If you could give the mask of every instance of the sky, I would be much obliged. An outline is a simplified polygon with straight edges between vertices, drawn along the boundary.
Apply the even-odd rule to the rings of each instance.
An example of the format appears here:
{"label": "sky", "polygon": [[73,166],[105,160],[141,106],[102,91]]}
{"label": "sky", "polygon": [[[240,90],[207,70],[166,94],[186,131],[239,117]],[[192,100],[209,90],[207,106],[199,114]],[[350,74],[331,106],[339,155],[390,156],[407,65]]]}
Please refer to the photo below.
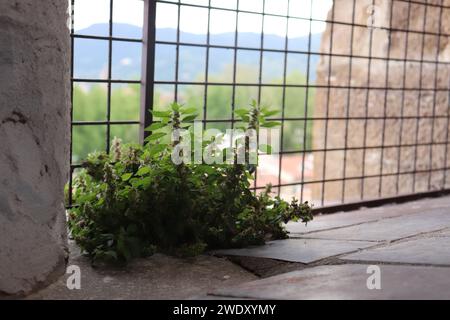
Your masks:
{"label": "sky", "polygon": [[[287,28],[289,37],[298,37],[307,35],[309,31],[309,21],[298,19],[289,19],[288,28],[286,24],[286,19],[267,15],[262,27],[262,15],[255,14],[262,11],[262,0],[239,0],[239,6],[241,10],[251,11],[255,13],[240,13],[238,19],[238,31],[260,33],[264,26],[264,34],[285,35]],[[109,0],[75,0],[75,30],[80,30],[97,23],[109,23]],[[289,0],[289,16],[304,18],[312,18],[325,21],[333,0],[312,0],[312,11],[311,7],[311,0]],[[125,23],[141,27],[143,23],[143,0],[114,0],[113,19],[114,23]],[[180,29],[186,32],[197,34],[205,34],[207,29],[208,10],[204,8],[181,6]],[[234,12],[217,9],[211,9],[210,32],[214,34],[234,32],[236,16]],[[168,3],[158,3],[156,28],[177,28],[177,5]],[[286,15],[288,8],[288,0],[265,0],[266,5],[265,9],[266,13]],[[236,9],[236,0],[211,0],[211,7]],[[312,22],[311,33],[319,33],[325,31],[325,22]],[[182,0],[180,2],[201,5],[208,5],[208,0]],[[168,0],[167,2],[178,2],[175,0]]]}

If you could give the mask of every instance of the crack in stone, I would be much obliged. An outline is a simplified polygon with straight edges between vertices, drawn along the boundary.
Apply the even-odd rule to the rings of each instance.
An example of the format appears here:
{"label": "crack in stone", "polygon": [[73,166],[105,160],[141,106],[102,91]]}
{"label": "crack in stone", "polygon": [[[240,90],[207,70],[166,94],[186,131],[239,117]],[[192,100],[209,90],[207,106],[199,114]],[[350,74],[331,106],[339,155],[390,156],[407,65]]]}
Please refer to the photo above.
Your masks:
{"label": "crack in stone", "polygon": [[27,124],[28,120],[21,112],[17,111],[13,111],[11,116],[8,117],[3,120],[2,119],[2,124],[10,123],[17,124],[21,124],[23,125]]}
{"label": "crack in stone", "polygon": [[266,278],[280,274],[312,268],[320,266],[331,265],[373,264],[380,265],[416,266],[437,267],[443,267],[450,268],[450,265],[441,264],[419,263],[376,261],[349,260],[341,258],[347,255],[363,251],[386,247],[394,244],[411,241],[412,240],[426,238],[432,236],[439,236],[440,233],[450,229],[446,226],[445,228],[428,232],[421,233],[406,237],[390,241],[384,241],[374,242],[374,245],[367,248],[354,250],[328,257],[309,263],[298,263],[281,260],[262,257],[230,256],[225,256],[228,260],[242,268],[261,278]]}

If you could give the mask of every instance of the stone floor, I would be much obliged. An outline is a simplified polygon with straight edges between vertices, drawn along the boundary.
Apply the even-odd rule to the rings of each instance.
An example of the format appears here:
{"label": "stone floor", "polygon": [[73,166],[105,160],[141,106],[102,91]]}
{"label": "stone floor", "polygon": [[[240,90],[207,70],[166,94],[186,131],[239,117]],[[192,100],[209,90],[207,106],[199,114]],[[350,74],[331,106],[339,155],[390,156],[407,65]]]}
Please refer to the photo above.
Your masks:
{"label": "stone floor", "polygon": [[[450,197],[442,197],[403,204],[316,217],[314,221],[306,226],[299,223],[291,223],[287,226],[291,233],[291,239],[271,242],[265,246],[235,250],[224,250],[189,260],[183,260],[157,255],[152,258],[135,262],[125,270],[98,270],[92,268],[84,257],[72,253],[70,264],[78,264],[82,269],[82,290],[69,291],[65,284],[65,277],[55,284],[29,297],[33,299],[105,299],[261,299],[450,299]],[[381,289],[368,290],[368,282],[373,281],[372,266],[378,266]]]}
{"label": "stone floor", "polygon": [[[401,204],[318,217],[307,226],[296,223],[288,224],[292,239],[272,242],[263,247],[218,251],[214,254],[221,256],[237,257],[244,261],[250,257],[254,259],[274,259],[297,264],[291,271],[232,287],[218,289],[209,293],[213,296],[236,298],[259,299],[450,299],[450,196]],[[369,290],[367,283],[373,280],[372,266],[379,267],[380,289]],[[249,262],[246,269],[256,268],[255,263]]]}
{"label": "stone floor", "polygon": [[207,292],[215,289],[252,281],[258,279],[258,277],[226,259],[207,255],[186,259],[180,259],[159,254],[154,255],[150,258],[134,260],[125,268],[107,268],[103,267],[93,268],[87,258],[79,254],[79,249],[70,243],[71,254],[68,266],[79,266],[81,273],[81,289],[69,290],[66,284],[70,275],[68,274],[60,278],[57,282],[42,290],[26,298],[29,299],[46,300],[50,299],[63,300],[73,299],[82,300],[100,300],[109,299],[113,300],[160,299],[195,299],[202,296]]}

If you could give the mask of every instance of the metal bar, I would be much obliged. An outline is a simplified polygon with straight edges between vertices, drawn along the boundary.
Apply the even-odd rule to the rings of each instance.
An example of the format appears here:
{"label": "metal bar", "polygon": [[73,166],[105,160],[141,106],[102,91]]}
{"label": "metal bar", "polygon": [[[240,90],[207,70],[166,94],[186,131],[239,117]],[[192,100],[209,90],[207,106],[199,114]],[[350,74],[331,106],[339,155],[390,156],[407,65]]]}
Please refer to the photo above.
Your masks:
{"label": "metal bar", "polygon": [[142,55],[141,78],[141,90],[140,113],[140,139],[142,144],[149,133],[144,129],[150,126],[153,120],[153,117],[149,109],[153,109],[154,91],[154,85],[153,85],[155,73],[155,50],[156,28],[156,0],[144,0],[144,15],[143,36]]}
{"label": "metal bar", "polygon": [[[438,83],[438,77],[439,57],[441,41],[441,35],[438,36],[437,44],[435,60],[435,67],[434,88],[436,88]],[[437,91],[434,91],[433,95],[433,99],[432,122],[432,126],[430,136],[430,141],[433,141],[434,137],[435,121],[436,109]],[[439,32],[438,30],[439,35],[441,31],[442,21],[443,9],[441,7],[439,10],[438,26]],[[430,170],[433,166],[433,146],[430,146],[429,153],[429,164]],[[428,177],[428,190],[432,189],[431,181],[432,177],[431,171]]]}
{"label": "metal bar", "polygon": [[[255,51],[259,52],[261,48],[254,47],[240,46],[237,44],[234,46],[215,44],[204,44],[188,42],[180,42],[165,40],[156,40],[155,43],[165,45],[174,45],[178,44],[184,46],[196,47],[235,50],[233,49]],[[324,52],[305,51],[301,50],[284,49],[268,48],[264,48],[265,52],[281,53],[296,54],[308,54],[321,57],[324,56],[331,56],[335,57],[350,58],[367,59],[369,57],[362,55],[335,53],[332,54]],[[391,61],[403,62],[403,61],[420,63],[419,62],[433,63],[436,61],[430,60],[407,59],[397,58],[391,57]],[[389,60],[385,57],[381,57],[373,56],[372,60],[386,61]],[[450,65],[450,61],[443,61],[439,64]],[[394,32],[394,30],[385,30],[390,32]],[[104,40],[108,40],[108,37],[104,37]],[[333,24],[337,25],[340,23],[336,22]],[[314,19],[307,19],[312,22]]]}
{"label": "metal bar", "polygon": [[[154,84],[177,85],[195,85],[202,86],[206,85],[223,86],[231,86],[235,85],[239,86],[266,87],[277,87],[281,88],[284,85],[275,83],[261,83],[263,84],[243,82],[242,83],[220,82],[211,82],[205,83],[206,82],[185,81],[155,81]],[[447,92],[448,88],[439,88],[435,89],[431,88],[405,88],[393,87],[391,88],[381,87],[370,87],[370,90],[378,90],[385,91],[383,90],[402,91],[424,91],[422,92],[430,91],[432,92],[436,90],[439,91],[443,91]],[[310,88],[329,89],[327,88],[336,89],[347,89],[364,90],[369,88],[366,86],[352,86],[322,85],[312,85],[313,84],[309,85]],[[305,84],[287,84],[284,86],[291,88],[305,88],[308,86]],[[91,80],[91,82],[109,82],[106,80]],[[89,80],[85,81],[79,80],[79,82],[89,82]],[[128,81],[130,83],[134,82]]]}
{"label": "metal bar", "polygon": [[[428,173],[430,170],[418,170],[416,171],[408,171],[397,173],[398,172],[392,173],[386,173],[381,175],[379,174],[365,175],[346,177],[345,180],[360,180],[364,178],[368,179],[369,178],[380,178],[380,176],[387,177],[392,177],[398,174],[403,175],[409,175],[415,173],[413,172],[420,173]],[[278,186],[274,186],[274,187],[297,186],[301,185],[302,183],[306,185],[307,184],[320,184],[334,182],[338,182],[342,181],[342,178],[334,178],[330,179],[324,179],[305,181],[301,182],[301,181],[289,183],[285,183]],[[450,167],[444,167],[432,169],[432,172],[436,172],[450,169]],[[266,187],[258,187],[255,189],[263,189]],[[366,199],[361,202],[367,201]]]}
{"label": "metal bar", "polygon": [[263,62],[264,54],[264,35],[265,15],[265,0],[262,0],[263,4],[262,16],[261,31],[260,37],[259,60],[258,82],[258,96],[257,100],[258,104],[261,104],[261,98],[262,92],[261,88],[262,80]]}
{"label": "metal bar", "polygon": [[323,214],[331,214],[341,212],[351,211],[358,210],[364,208],[368,208],[379,207],[385,205],[389,205],[400,204],[408,202],[420,200],[426,198],[435,198],[450,195],[450,190],[439,190],[437,191],[431,191],[404,195],[392,197],[388,197],[377,199],[358,202],[347,203],[345,204],[328,206],[319,208],[313,208],[312,212],[314,215]]}
{"label": "metal bar", "polygon": [[74,126],[88,126],[105,125],[109,125],[107,124],[114,125],[124,125],[137,124],[141,124],[141,121],[125,120],[123,121],[73,121],[72,124]]}
{"label": "metal bar", "polygon": [[[286,31],[285,39],[285,43],[284,47],[285,49],[283,65],[283,76],[282,99],[281,123],[280,138],[280,153],[278,156],[278,185],[282,184],[281,183],[282,168],[284,144],[284,134],[285,116],[286,94],[286,89],[287,65],[287,61],[288,55],[287,51],[289,46],[289,40],[288,36],[289,32],[289,21],[290,20],[286,19],[286,26],[285,33]],[[281,194],[281,188],[279,186],[277,193],[279,197]],[[288,12],[289,13],[290,4],[290,0],[287,0]]]}
{"label": "metal bar", "polygon": [[[368,29],[370,30],[369,43],[369,54],[368,52],[369,59],[368,63],[367,82],[365,108],[365,117],[367,118],[368,116],[369,102],[371,78],[372,56],[373,42],[373,25]],[[361,181],[361,190],[360,197],[362,201],[364,198],[364,181],[366,161],[366,153],[367,127],[368,121],[366,120],[364,124],[363,144],[364,146],[363,150],[362,163],[362,175],[363,177]],[[372,7],[376,6],[375,5],[375,0],[372,0]]]}
{"label": "metal bar", "polygon": [[[331,74],[332,66],[333,41],[334,31],[335,3],[333,3],[331,15],[331,20],[330,33],[329,50],[330,54],[328,62],[328,75]],[[331,78],[332,77],[328,76],[327,80],[327,84],[326,89],[327,87],[326,106],[326,118],[328,118],[329,114],[331,87]],[[326,180],[326,172],[327,152],[324,152],[322,171],[323,180]],[[328,133],[328,119],[325,123],[324,144],[324,149],[327,149]],[[324,181],[321,187],[321,204],[323,207],[325,200],[325,196],[326,186]]]}
{"label": "metal bar", "polygon": [[180,46],[180,30],[181,10],[181,6],[179,2],[178,1],[177,14],[177,23],[176,44],[176,51],[175,72],[175,76],[174,87],[175,91],[174,94],[174,98],[175,102],[178,102],[178,98],[179,74],[179,60],[180,54],[179,56]]}
{"label": "metal bar", "polygon": [[[414,172],[417,168],[417,164],[418,150],[417,145],[419,137],[420,125],[420,111],[421,107],[422,91],[419,91],[419,95],[417,101],[417,106],[416,113],[418,117],[416,121],[415,132],[415,141],[416,145],[414,149],[414,165],[413,163]],[[422,88],[423,82],[423,64],[421,61],[420,65],[419,80],[419,88]],[[426,35],[422,34],[421,55],[421,60],[423,60],[425,51],[425,36]],[[422,29],[425,33],[425,31],[427,20],[427,11],[428,7],[425,5],[424,12],[424,16]],[[416,189],[416,173],[414,173],[413,176],[412,189],[413,194]]]}
{"label": "metal bar", "polygon": [[[311,38],[312,30],[312,22],[310,18],[309,24],[308,47],[307,63],[306,82],[306,88],[304,104],[304,117],[307,118],[308,116],[309,97],[310,79],[311,48],[312,36]],[[303,148],[301,168],[301,179],[303,182],[305,175],[304,173],[305,169],[305,159],[307,155],[305,151],[307,148],[306,143],[307,145],[307,141],[308,121],[306,120],[304,121],[303,140]],[[300,188],[300,203],[303,203],[304,199],[304,184],[302,184]],[[313,0],[310,0],[310,16],[312,19],[313,9]],[[330,54],[332,49],[330,47]],[[331,60],[330,63],[331,66]]]}
{"label": "metal bar", "polygon": [[[266,1],[262,0],[262,6],[263,4],[262,13],[262,18],[260,44],[259,68],[258,81],[258,97],[257,99],[258,105],[261,105],[262,88],[261,83],[262,85],[262,79],[264,52],[264,31],[265,21]],[[255,189],[257,185],[258,173],[258,166],[256,166],[254,174],[254,187]],[[259,146],[259,138],[257,135],[257,146]]]}
{"label": "metal bar", "polygon": [[[406,65],[407,67],[406,59],[408,55],[409,35],[406,31],[405,38],[405,49],[403,53],[403,57],[405,58],[403,62],[403,79],[402,84],[404,88],[406,85]],[[403,122],[403,117],[405,109],[405,91],[402,91],[401,94],[402,95],[401,102],[401,107],[400,112],[402,119],[400,122],[400,128],[398,136],[400,146],[402,144]],[[397,172],[400,172],[400,168],[402,153],[402,149],[398,147],[397,154]],[[399,195],[400,189],[399,185],[400,179],[400,175],[397,175],[395,183],[396,194]],[[407,28],[408,30],[410,25],[411,9],[411,4],[408,5],[407,24]]]}
{"label": "metal bar", "polygon": [[[112,86],[111,82],[107,82],[107,111],[106,116],[107,120],[106,131],[106,151],[109,155],[110,150],[111,134],[111,127],[109,123],[111,120],[111,104]],[[111,39],[108,42],[108,74],[107,78],[109,81],[112,77],[112,63],[113,47],[113,43]],[[109,23],[109,38],[112,38],[113,34],[113,14],[114,0],[110,0]]]}
{"label": "metal bar", "polygon": [[[231,110],[231,128],[234,129],[234,125],[236,121],[235,119],[236,101],[236,90],[237,68],[237,58],[238,36],[239,14],[238,9],[239,11],[240,0],[236,0],[236,7],[237,9],[235,13],[236,16],[235,21],[234,45],[233,50],[233,72],[232,87]],[[234,145],[233,141],[234,137],[233,134],[230,137],[230,148],[234,148]]]}
{"label": "metal bar", "polygon": [[[382,120],[385,118],[376,116],[362,117],[356,117],[358,116],[353,117],[351,116],[347,118],[345,117],[299,117],[271,118],[269,119],[276,121],[312,121],[339,120],[343,121],[350,120]],[[420,118],[421,119],[432,119],[434,118],[431,116],[424,115],[419,117],[415,116],[406,116],[402,117],[398,116],[388,116],[384,119],[391,120],[414,119]],[[228,118],[229,119],[207,119],[206,122],[237,122],[241,120]],[[435,115],[434,119],[446,119],[448,115]]]}
{"label": "metal bar", "polygon": [[[350,99],[351,95],[351,91],[349,88],[347,92],[346,114],[345,121],[346,121],[345,126],[345,139],[344,137],[345,143],[344,153],[343,166],[343,177],[346,177],[347,170],[346,170],[348,147],[348,142],[349,124],[351,100]],[[353,55],[354,35],[354,29],[352,26],[351,30],[350,41],[350,56]],[[349,87],[351,84],[353,59],[350,57],[349,60],[349,66],[348,83]],[[352,11],[352,25],[355,21],[356,9],[356,0],[353,0]],[[345,180],[343,180],[342,185],[341,202],[344,203],[345,201],[345,191],[346,189],[345,184]]]}
{"label": "metal bar", "polygon": [[[448,103],[447,110],[447,119],[445,128],[446,127],[447,128],[446,133],[446,139],[444,158],[444,166],[447,166],[448,154],[449,130],[448,129],[450,122],[450,76],[449,77],[448,82],[449,88],[447,96],[447,105]],[[446,189],[447,177],[447,170],[444,170],[443,177],[442,189]],[[450,67],[448,71],[447,71],[449,75],[450,75]]]}
{"label": "metal bar", "polygon": [[[381,140],[382,144],[380,160],[380,174],[384,173],[383,172],[384,156],[384,147],[385,139],[386,125],[387,109],[388,93],[387,89],[384,94],[384,100],[382,130],[382,135]],[[388,35],[387,58],[385,72],[385,86],[388,87],[389,85],[389,75],[390,77],[389,70],[390,72],[389,63],[391,55],[391,51],[392,33],[389,31]],[[389,30],[392,26],[393,16],[393,9],[394,1],[391,1],[390,9]],[[378,194],[380,198],[382,194],[383,177],[380,177]]]}
{"label": "metal bar", "polygon": [[[350,147],[346,148],[348,149],[342,148],[328,148],[318,149],[294,150],[286,151],[288,150],[283,151],[283,154],[296,154],[305,152],[310,153],[324,152],[343,151],[348,150],[346,151],[364,150],[381,149],[381,145],[377,145],[375,146],[370,146]],[[392,148],[410,147],[419,146],[441,145],[445,145],[450,143],[448,142],[435,142],[431,143],[423,143],[413,144],[391,145],[385,145],[384,147],[385,149]]]}
{"label": "metal bar", "polygon": [[[409,37],[409,32],[406,32],[405,35],[404,53],[403,72],[402,87],[406,87],[406,81],[407,63],[406,59],[408,55]],[[399,145],[402,145],[403,127],[403,120],[405,104],[405,91],[401,91],[401,116],[399,132]],[[401,160],[401,148],[399,146],[397,154],[397,172],[400,172]],[[411,28],[410,27],[411,4],[408,5],[407,20],[407,29]],[[399,183],[400,175],[396,175],[396,195],[399,195]]]}
{"label": "metal bar", "polygon": [[105,79],[88,79],[78,78],[74,78],[70,81],[76,82],[95,83],[105,83],[127,84],[141,84],[141,81],[139,80],[125,80]]}
{"label": "metal bar", "polygon": [[[208,90],[208,86],[209,85],[205,84],[204,91],[203,112],[203,120],[207,120],[207,110]],[[209,68],[210,48],[206,47],[206,52],[205,73],[205,83],[208,83],[209,79]],[[209,46],[210,42],[210,31],[211,13],[209,8],[208,10],[207,32],[207,43],[206,41],[207,46]],[[204,122],[203,123],[203,128],[205,131],[206,127],[206,121]],[[211,3],[211,0],[208,0],[208,4],[210,7]]]}
{"label": "metal bar", "polygon": [[71,34],[71,38],[80,39],[102,40],[109,41],[128,42],[138,43],[142,43],[143,41],[142,39],[126,38],[121,37],[117,37],[111,36],[113,37],[103,36],[86,35],[80,34]]}

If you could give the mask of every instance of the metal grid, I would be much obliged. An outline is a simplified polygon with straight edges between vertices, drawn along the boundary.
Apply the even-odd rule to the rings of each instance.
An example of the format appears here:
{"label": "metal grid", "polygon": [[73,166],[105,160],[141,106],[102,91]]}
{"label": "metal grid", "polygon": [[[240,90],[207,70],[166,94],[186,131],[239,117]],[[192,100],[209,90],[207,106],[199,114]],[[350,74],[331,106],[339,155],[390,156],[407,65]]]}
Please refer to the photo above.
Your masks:
{"label": "metal grid", "polygon": [[[115,43],[143,43],[143,39],[119,37],[113,35],[114,18],[114,0],[109,0],[109,7],[108,14],[109,18],[107,35],[99,35],[77,34],[74,28],[77,15],[76,8],[76,0],[70,0],[71,20],[71,37],[72,55],[71,70],[71,96],[72,106],[74,106],[74,86],[81,83],[96,84],[103,84],[107,86],[106,95],[106,119],[97,121],[74,121],[74,108],[72,107],[71,114],[71,129],[70,156],[70,171],[68,201],[68,207],[72,206],[72,184],[75,170],[81,168],[81,162],[73,160],[73,142],[74,128],[90,126],[98,128],[103,126],[106,130],[104,137],[105,145],[105,151],[109,154],[112,137],[111,132],[112,126],[121,126],[126,125],[141,126],[141,120],[123,120],[119,121],[111,119],[112,101],[112,88],[113,84],[133,84],[138,85],[149,82],[138,80],[132,80],[114,79],[112,75],[113,65],[113,47]],[[101,79],[97,78],[79,78],[74,77],[75,71],[74,57],[76,49],[75,42],[80,39],[85,39],[101,43],[107,43],[107,65],[106,78]],[[143,62],[143,66],[147,65]]]}
{"label": "metal grid", "polygon": [[[346,206],[354,208],[353,203],[360,201],[367,204],[406,199],[428,195],[436,195],[448,190],[447,174],[448,129],[444,140],[434,140],[435,122],[444,119],[448,127],[450,116],[450,93],[447,99],[445,112],[439,113],[436,108],[438,94],[449,92],[450,75],[446,86],[438,86],[438,70],[450,68],[450,61],[440,59],[438,49],[434,60],[425,58],[425,39],[429,36],[438,38],[438,48],[442,39],[449,36],[439,28],[438,32],[427,30],[427,10],[439,10],[439,27],[442,23],[443,12],[450,9],[443,1],[415,1],[397,0],[387,1],[391,9],[398,3],[406,4],[408,15],[406,28],[393,27],[393,15],[389,17],[389,26],[377,26],[378,30],[388,32],[388,56],[372,55],[373,31],[370,27],[368,55],[354,53],[355,42],[354,33],[357,28],[368,28],[367,24],[357,23],[355,17],[357,0],[348,0],[352,7],[352,18],[350,22],[335,20],[335,9],[330,12],[329,19],[314,19],[311,5],[308,19],[290,12],[290,4],[298,0],[287,0],[287,10],[285,14],[266,12],[266,0],[261,0],[261,10],[243,10],[240,5],[247,0],[235,0],[235,6],[228,7],[213,5],[212,0],[196,1],[183,1],[145,0],[142,81],[130,81],[111,79],[111,65],[112,45],[114,41],[139,42],[143,40],[113,37],[113,0],[110,0],[110,31],[108,37],[96,37],[75,35],[72,27],[72,45],[75,38],[86,38],[109,41],[109,57],[108,76],[107,80],[73,79],[73,82],[102,82],[108,85],[107,120],[102,122],[72,122],[72,126],[101,124],[107,126],[106,150],[109,150],[111,124],[141,124],[141,129],[154,121],[146,110],[154,104],[156,87],[163,86],[173,88],[173,100],[182,102],[180,87],[203,87],[201,120],[206,128],[208,124],[228,124],[232,129],[238,121],[234,116],[234,111],[237,107],[237,89],[244,87],[256,88],[255,99],[261,104],[263,88],[280,88],[282,92],[280,116],[274,119],[282,122],[280,152],[278,159],[278,172],[274,186],[276,193],[281,194],[284,187],[299,186],[295,195],[303,201],[311,199],[305,195],[305,188],[313,186],[319,189],[315,205],[321,209],[330,204],[326,195],[329,188],[336,183],[341,184],[340,199],[331,202],[333,208],[340,210]],[[115,122],[110,119],[111,83],[141,83],[141,121],[127,121]],[[203,42],[187,42],[183,40],[180,22],[184,8],[199,8],[207,11],[206,35]],[[211,43],[211,11],[227,12],[235,15],[234,44],[221,44]],[[180,51],[187,47],[204,49],[204,67],[202,80],[185,80],[180,77],[180,63],[190,63],[181,59]],[[208,106],[208,89],[218,87],[231,87],[230,117],[215,119],[208,118],[208,112],[212,106]],[[155,23],[158,5],[176,6],[177,29],[173,40],[156,37]],[[211,79],[210,60],[215,49],[232,51],[232,81],[215,81]],[[239,16],[244,14],[261,17],[260,41],[258,46],[240,46]],[[169,46],[175,49],[174,73],[172,79],[162,80],[155,78],[155,51],[159,46]],[[272,17],[286,20],[286,27],[283,48],[269,48],[265,46],[265,20]],[[289,45],[289,23],[292,19],[309,23],[308,43],[306,50],[291,49]],[[257,80],[241,82],[238,78],[239,55],[243,52],[252,52],[258,55]],[[279,66],[282,71],[282,81],[278,83],[268,83],[263,80],[265,55],[272,53],[281,54],[284,62]],[[299,84],[287,83],[288,59],[292,54],[306,57],[306,82]],[[329,50],[313,51],[311,27],[313,23],[326,23],[331,36],[328,44]],[[304,90],[303,115],[293,117],[286,115],[287,89],[294,90]],[[285,160],[290,155],[301,155],[299,162],[300,177],[299,181],[287,182],[282,181],[282,172]],[[302,148],[285,150],[283,141],[286,135],[286,125],[290,122],[304,123],[298,139]],[[349,53],[334,53],[334,29],[344,25],[350,32],[350,44]],[[331,79],[334,59],[348,59],[348,76],[346,84],[334,84]],[[322,115],[309,113],[313,107],[308,97],[312,90],[325,90],[326,112]],[[327,158],[334,152],[343,152],[342,173],[339,177],[327,177]],[[306,156],[322,154],[321,176],[305,179]],[[311,73],[313,56],[324,60],[328,68],[328,77],[325,82],[313,82]],[[330,146],[328,142],[331,121],[343,121],[345,129],[342,138],[344,142],[343,146]],[[308,128],[324,122],[324,146],[307,146]],[[347,91],[347,106],[343,115],[333,115],[331,100],[337,90]],[[355,60],[367,62],[367,82],[362,85],[352,85]],[[353,120],[363,122],[362,136],[364,140],[361,146],[350,145],[350,124]],[[369,121],[382,121],[381,143],[375,145],[368,143]],[[350,111],[351,97],[358,89],[365,92],[362,115],[352,115]],[[389,84],[390,62],[400,63],[403,67],[403,82],[395,86]],[[381,115],[371,115],[369,109],[371,92],[381,92],[384,96]],[[423,24],[420,30],[409,28],[410,14],[413,6],[423,7]],[[372,64],[384,61],[386,78],[383,85],[371,83],[373,70]],[[402,57],[391,56],[392,37],[398,34],[405,34],[404,52]],[[348,164],[352,151],[362,152],[360,174],[348,174]],[[419,86],[407,86],[407,69],[410,64],[420,64]],[[388,111],[388,96],[392,93],[401,93],[400,114],[390,115]],[[435,64],[434,86],[424,86],[422,74],[424,64]],[[410,58],[408,42],[411,36],[422,36],[419,58]],[[386,143],[386,137],[392,133],[387,131],[387,121],[397,121],[399,128],[398,143]],[[374,150],[380,151],[378,173],[369,172],[367,165],[368,153]],[[406,96],[410,92],[418,94],[416,114],[404,113]],[[419,123],[424,120],[431,120],[430,140],[422,143],[419,138]],[[383,167],[388,151],[393,149],[397,154],[396,170],[387,172]],[[404,143],[403,130],[409,121],[415,122],[416,133],[413,142]],[[414,150],[412,169],[402,170],[402,152],[409,148]],[[421,113],[422,95],[432,93],[433,106],[431,115]],[[418,149],[428,147],[429,166],[421,169],[418,165]],[[353,181],[359,181],[358,197],[348,200],[346,194],[346,184]],[[444,158],[439,165],[433,166],[433,147],[444,147]],[[383,193],[383,180],[395,179],[395,193],[387,196]],[[428,174],[427,189],[416,190],[416,177],[422,174]],[[365,181],[378,179],[376,196],[368,196]],[[401,191],[401,179],[405,176],[412,176],[410,192]],[[442,175],[442,183],[438,186],[432,184],[432,177],[434,173]],[[256,191],[264,188],[258,181],[257,172],[254,187]],[[381,1],[372,0],[372,6]],[[71,164],[72,171],[77,165]],[[141,130],[141,138],[146,134]]]}

